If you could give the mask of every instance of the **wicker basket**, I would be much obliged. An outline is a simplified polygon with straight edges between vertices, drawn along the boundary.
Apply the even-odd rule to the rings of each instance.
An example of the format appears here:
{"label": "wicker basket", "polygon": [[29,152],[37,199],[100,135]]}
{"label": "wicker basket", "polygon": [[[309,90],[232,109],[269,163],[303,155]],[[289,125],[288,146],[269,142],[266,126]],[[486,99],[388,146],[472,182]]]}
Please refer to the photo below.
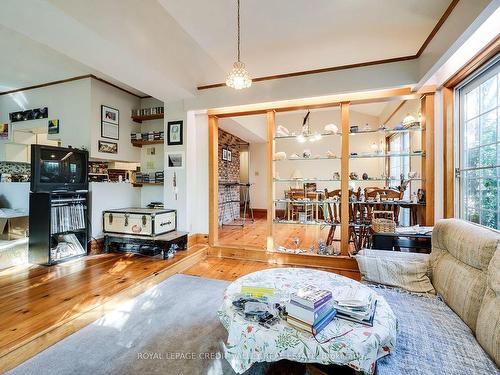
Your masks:
{"label": "wicker basket", "polygon": [[[373,211],[372,226],[372,230],[377,233],[395,233],[396,224],[394,220],[394,213],[391,211]],[[377,217],[377,215],[382,215],[385,217]]]}

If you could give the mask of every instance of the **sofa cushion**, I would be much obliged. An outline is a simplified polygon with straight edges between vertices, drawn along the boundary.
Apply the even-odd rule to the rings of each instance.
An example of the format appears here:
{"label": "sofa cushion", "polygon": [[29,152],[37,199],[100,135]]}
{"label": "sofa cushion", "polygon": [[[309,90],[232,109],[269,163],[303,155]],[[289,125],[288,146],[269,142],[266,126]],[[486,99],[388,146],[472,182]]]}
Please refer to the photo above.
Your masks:
{"label": "sofa cushion", "polygon": [[435,297],[414,295],[400,290],[374,287],[375,291],[384,297],[396,315],[398,322],[398,333],[394,351],[377,362],[377,375],[396,375],[437,374],[442,375],[499,374],[498,368],[485,351],[480,346],[469,327],[441,300]]}
{"label": "sofa cushion", "polygon": [[495,231],[457,219],[444,219],[435,224],[432,236],[432,251],[431,255],[432,275],[432,282],[438,294],[442,296],[444,300],[462,319],[471,329],[475,331],[479,311],[486,288],[486,270],[491,259],[498,246],[500,235]]}
{"label": "sofa cushion", "polygon": [[497,251],[489,264],[487,276],[487,288],[482,302],[477,321],[476,330],[476,336],[478,341],[482,346],[492,357],[498,366],[500,366],[500,252]]}
{"label": "sofa cushion", "polygon": [[429,255],[425,254],[405,253],[390,251],[364,249],[357,253],[356,258],[363,281],[388,285],[395,287],[399,287],[412,292],[425,293],[430,293],[434,294],[435,292],[428,275],[430,270]]}

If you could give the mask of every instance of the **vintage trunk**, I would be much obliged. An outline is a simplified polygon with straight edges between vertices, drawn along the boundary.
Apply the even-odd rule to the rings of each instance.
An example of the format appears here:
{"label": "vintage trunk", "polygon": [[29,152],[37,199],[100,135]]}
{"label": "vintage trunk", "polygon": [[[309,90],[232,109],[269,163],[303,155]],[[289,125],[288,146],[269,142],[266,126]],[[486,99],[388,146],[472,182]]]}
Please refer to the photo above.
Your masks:
{"label": "vintage trunk", "polygon": [[176,230],[176,211],[171,209],[130,208],[120,209],[108,210],[103,212],[103,231],[106,233],[115,233],[148,236],[155,236]]}

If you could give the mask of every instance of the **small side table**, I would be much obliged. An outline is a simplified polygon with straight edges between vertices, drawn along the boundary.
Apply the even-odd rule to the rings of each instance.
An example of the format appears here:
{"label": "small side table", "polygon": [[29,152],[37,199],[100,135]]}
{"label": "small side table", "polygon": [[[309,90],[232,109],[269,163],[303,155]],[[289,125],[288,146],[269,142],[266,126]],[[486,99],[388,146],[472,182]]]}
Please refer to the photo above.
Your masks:
{"label": "small side table", "polygon": [[123,252],[130,252],[154,256],[160,253],[155,253],[150,250],[142,250],[146,248],[153,248],[157,247],[161,248],[161,251],[163,259],[167,259],[167,253],[172,245],[178,245],[177,250],[186,250],[188,241],[188,232],[174,231],[168,233],[156,236],[143,236],[123,234],[105,233],[104,240],[104,249],[107,254],[110,250],[110,246],[112,243],[133,245],[138,245],[138,250],[126,250]]}
{"label": "small side table", "polygon": [[415,249],[415,252],[426,253],[430,253],[432,248],[431,239],[431,234],[407,233],[397,233],[373,233],[372,238],[372,248],[382,250],[392,250],[403,247],[404,248]]}

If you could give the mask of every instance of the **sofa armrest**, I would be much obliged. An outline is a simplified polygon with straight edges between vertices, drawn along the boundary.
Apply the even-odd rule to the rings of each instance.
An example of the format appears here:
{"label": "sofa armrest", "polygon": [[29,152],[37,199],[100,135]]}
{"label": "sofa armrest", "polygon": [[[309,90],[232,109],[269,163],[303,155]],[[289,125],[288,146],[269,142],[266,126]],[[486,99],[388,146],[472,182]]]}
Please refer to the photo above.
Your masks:
{"label": "sofa armrest", "polygon": [[390,251],[363,249],[355,256],[363,280],[365,281],[397,287],[413,292],[420,293],[430,293],[434,294],[435,292],[430,280],[431,273],[430,258],[429,254],[410,253],[406,253]]}

